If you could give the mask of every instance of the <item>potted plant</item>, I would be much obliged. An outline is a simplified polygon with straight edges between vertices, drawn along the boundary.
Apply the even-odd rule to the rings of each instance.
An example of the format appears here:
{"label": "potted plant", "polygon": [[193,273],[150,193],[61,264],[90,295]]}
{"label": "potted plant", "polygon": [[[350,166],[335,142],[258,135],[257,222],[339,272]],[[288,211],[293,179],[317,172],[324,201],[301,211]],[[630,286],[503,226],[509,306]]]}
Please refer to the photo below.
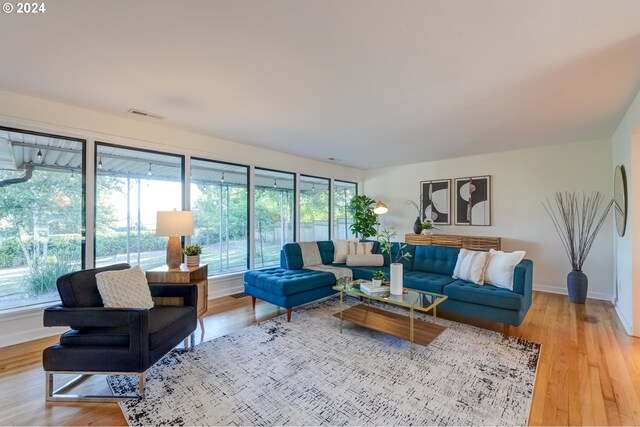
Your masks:
{"label": "potted plant", "polygon": [[201,246],[197,245],[192,245],[190,246],[186,246],[183,251],[186,256],[186,263],[188,267],[198,267],[200,263],[200,256],[202,252]]}
{"label": "potted plant", "polygon": [[551,219],[563,245],[572,266],[572,270],[567,277],[567,286],[571,303],[585,304],[588,288],[588,278],[582,271],[583,265],[597,235],[600,230],[613,203],[613,200],[609,201],[603,211],[599,213],[603,198],[599,192],[593,192],[588,197],[584,192],[581,198],[577,196],[575,192],[555,192],[555,208],[548,198],[543,205]]}
{"label": "potted plant", "polygon": [[[421,230],[422,234],[432,234],[433,230],[437,230],[437,229],[434,225],[433,221],[429,219],[430,220],[425,220],[421,225]],[[423,232],[427,231],[426,232],[426,233]]]}
{"label": "potted plant", "polygon": [[352,232],[358,235],[363,239],[365,239],[376,234],[375,226],[378,224],[378,215],[373,210],[372,206],[376,201],[365,195],[357,195],[352,198],[350,204],[351,213],[353,214],[353,222],[349,227]]}
{"label": "potted plant", "polygon": [[404,203],[407,205],[412,205],[417,211],[417,217],[415,221],[413,226],[413,230],[415,234],[421,234],[422,230],[423,230],[422,225],[423,224],[421,220],[421,210],[417,203],[412,200],[408,200]]}
{"label": "potted plant", "polygon": [[380,271],[376,271],[373,275],[372,282],[373,286],[378,287],[382,286],[382,282],[386,279],[384,272]]}
{"label": "potted plant", "polygon": [[[383,254],[388,254],[390,262],[390,293],[393,295],[402,295],[403,291],[403,267],[402,260],[407,260],[411,258],[411,254],[405,251],[407,244],[400,242],[392,243],[391,239],[395,237],[396,233],[391,231],[389,228],[385,228],[379,233],[380,249]],[[394,246],[396,246],[397,250],[394,255]]]}

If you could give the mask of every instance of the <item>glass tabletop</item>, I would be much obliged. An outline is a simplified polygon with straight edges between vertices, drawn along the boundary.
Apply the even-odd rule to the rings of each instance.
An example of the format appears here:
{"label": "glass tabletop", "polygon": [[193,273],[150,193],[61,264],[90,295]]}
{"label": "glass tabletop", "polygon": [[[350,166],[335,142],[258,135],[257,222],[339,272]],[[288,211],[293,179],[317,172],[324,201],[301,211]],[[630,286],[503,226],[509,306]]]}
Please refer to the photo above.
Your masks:
{"label": "glass tabletop", "polygon": [[427,311],[438,305],[447,299],[447,296],[430,292],[404,288],[402,295],[392,295],[388,292],[374,293],[365,292],[360,289],[360,285],[364,283],[372,284],[370,281],[362,280],[356,280],[347,284],[334,286],[332,289],[346,293],[350,295],[357,296],[385,302],[395,305],[411,308],[422,311]]}

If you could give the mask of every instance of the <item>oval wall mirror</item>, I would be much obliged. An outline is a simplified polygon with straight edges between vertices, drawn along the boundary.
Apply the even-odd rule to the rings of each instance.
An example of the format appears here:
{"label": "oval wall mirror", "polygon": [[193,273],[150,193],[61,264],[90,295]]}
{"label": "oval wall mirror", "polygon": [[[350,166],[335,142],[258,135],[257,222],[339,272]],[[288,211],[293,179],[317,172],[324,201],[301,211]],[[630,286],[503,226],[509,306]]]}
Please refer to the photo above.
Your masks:
{"label": "oval wall mirror", "polygon": [[623,164],[616,167],[614,174],[614,212],[617,230],[619,236],[624,236],[626,227],[627,205],[627,194],[625,170]]}

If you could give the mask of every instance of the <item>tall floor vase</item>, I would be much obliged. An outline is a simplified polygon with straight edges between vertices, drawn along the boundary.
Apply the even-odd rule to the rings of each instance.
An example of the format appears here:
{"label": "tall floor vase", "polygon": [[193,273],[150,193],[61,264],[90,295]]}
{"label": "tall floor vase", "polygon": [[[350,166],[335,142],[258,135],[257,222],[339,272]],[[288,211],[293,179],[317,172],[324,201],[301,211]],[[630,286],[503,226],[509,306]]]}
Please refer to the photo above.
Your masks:
{"label": "tall floor vase", "polygon": [[390,266],[390,293],[393,295],[402,295],[403,291],[403,264],[399,263],[392,263]]}
{"label": "tall floor vase", "polygon": [[588,277],[581,271],[577,270],[573,270],[568,274],[567,279],[567,285],[570,301],[577,304],[584,304],[586,300],[588,288]]}

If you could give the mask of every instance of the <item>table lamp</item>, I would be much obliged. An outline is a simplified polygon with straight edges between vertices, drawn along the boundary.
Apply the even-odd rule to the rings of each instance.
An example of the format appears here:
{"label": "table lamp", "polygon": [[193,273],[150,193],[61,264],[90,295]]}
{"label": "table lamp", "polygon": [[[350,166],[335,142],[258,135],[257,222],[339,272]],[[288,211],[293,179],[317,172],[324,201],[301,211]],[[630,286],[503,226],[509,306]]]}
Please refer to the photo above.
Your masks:
{"label": "table lamp", "polygon": [[193,235],[194,231],[193,216],[192,211],[157,211],[156,235],[161,236],[168,237],[168,243],[166,255],[166,263],[169,269],[176,269],[180,267],[183,258],[180,237]]}

